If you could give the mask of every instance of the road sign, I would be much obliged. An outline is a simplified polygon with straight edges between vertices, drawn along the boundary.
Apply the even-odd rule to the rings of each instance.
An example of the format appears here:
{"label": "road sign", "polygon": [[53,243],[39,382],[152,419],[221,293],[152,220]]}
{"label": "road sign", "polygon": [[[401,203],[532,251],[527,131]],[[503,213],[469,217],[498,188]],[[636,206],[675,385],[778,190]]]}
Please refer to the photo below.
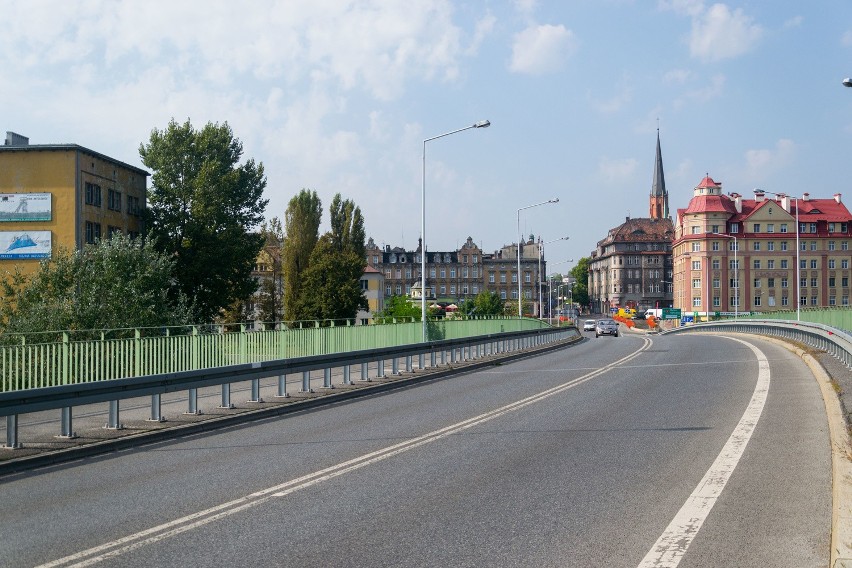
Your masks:
{"label": "road sign", "polygon": [[681,319],[681,309],[669,308],[662,308],[662,319]]}

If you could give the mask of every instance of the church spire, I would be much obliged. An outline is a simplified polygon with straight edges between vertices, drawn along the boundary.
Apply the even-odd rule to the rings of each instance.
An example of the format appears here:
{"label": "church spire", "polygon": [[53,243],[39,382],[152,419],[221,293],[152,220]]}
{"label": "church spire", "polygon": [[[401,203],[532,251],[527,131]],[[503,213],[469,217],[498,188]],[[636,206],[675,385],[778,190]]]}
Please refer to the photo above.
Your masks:
{"label": "church spire", "polygon": [[655,164],[653,179],[650,196],[650,218],[655,219],[669,218],[668,195],[666,189],[661,151],[659,129],[658,127],[657,134]]}

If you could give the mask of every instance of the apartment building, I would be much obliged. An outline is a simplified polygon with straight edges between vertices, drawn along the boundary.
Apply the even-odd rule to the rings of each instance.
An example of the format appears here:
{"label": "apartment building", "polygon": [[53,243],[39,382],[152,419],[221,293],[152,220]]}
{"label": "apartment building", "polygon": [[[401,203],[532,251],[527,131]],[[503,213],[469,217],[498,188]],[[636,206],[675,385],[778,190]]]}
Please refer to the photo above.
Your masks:
{"label": "apartment building", "polygon": [[678,209],[673,246],[674,307],[701,319],[709,315],[734,315],[740,312],[767,312],[811,307],[848,306],[850,293],[850,264],[852,260],[850,224],[852,217],[838,193],[829,198],[813,198],[808,192],[797,198],[784,193],[770,194],[756,189],[751,199],[736,193],[722,194],[722,184],[707,175],[694,189],[688,208]]}
{"label": "apartment building", "polygon": [[148,172],[76,144],[30,144],[28,138],[8,131],[4,145],[0,146],[0,273],[20,267],[24,272],[34,271],[41,259],[48,258],[60,247],[73,250],[118,232],[134,237],[144,232],[142,214],[146,205],[146,189]]}

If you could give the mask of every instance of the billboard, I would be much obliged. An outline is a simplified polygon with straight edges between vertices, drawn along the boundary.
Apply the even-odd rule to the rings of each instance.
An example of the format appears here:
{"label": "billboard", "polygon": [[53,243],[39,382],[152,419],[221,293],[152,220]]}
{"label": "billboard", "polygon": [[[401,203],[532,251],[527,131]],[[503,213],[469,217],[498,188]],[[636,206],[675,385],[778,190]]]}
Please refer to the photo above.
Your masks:
{"label": "billboard", "polygon": [[34,259],[47,258],[51,256],[51,231],[0,231],[0,259]]}
{"label": "billboard", "polygon": [[51,193],[20,193],[18,194],[0,194],[0,222],[29,221],[47,221],[51,220]]}

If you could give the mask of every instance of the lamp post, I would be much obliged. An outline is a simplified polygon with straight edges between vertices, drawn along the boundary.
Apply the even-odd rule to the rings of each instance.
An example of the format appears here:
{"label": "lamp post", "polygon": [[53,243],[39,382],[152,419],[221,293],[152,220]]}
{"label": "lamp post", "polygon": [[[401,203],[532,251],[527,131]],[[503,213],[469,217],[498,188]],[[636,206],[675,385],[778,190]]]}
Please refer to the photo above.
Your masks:
{"label": "lamp post", "polygon": [[[552,319],[552,314],[550,309],[550,305],[552,292],[552,280],[553,282],[552,275],[549,280],[551,289],[549,291],[549,295],[548,306],[550,315],[550,319]],[[566,259],[568,260],[556,262],[551,265],[553,266],[557,266],[561,264],[571,263],[574,262],[574,259]],[[557,299],[558,297],[559,284],[557,287]]]}
{"label": "lamp post", "polygon": [[520,232],[520,212],[523,210],[543,205],[560,202],[558,198],[554,198],[543,202],[519,208],[517,211],[517,227],[519,239],[517,246],[517,268],[518,290],[518,317],[522,318],[522,289],[521,266],[520,257],[521,259],[521,241],[523,237]]}
{"label": "lamp post", "polygon": [[[798,197],[792,197],[782,193],[778,193],[759,189],[754,189],[755,195],[766,194],[775,195],[783,200],[784,198],[793,200],[796,211],[795,217],[796,233],[796,301],[797,321],[800,321],[800,310],[801,302],[800,298],[801,294],[800,287],[800,239],[799,235],[800,231],[799,216]],[[848,80],[843,81],[845,86],[852,86],[852,81]],[[850,81],[849,85],[845,83]]]}
{"label": "lamp post", "polygon": [[539,262],[538,266],[539,294],[539,313],[540,319],[543,319],[544,315],[542,298],[541,265],[543,253],[543,245],[548,244],[562,240],[567,240],[570,238],[567,236],[561,238],[552,240],[551,241],[541,242],[541,238],[539,237],[539,256],[538,260]]}
{"label": "lamp post", "polygon": [[426,143],[430,141],[470,129],[479,128],[486,128],[490,126],[490,121],[484,120],[468,126],[448,132],[423,140],[422,163],[422,185],[421,208],[421,238],[422,242],[421,249],[421,306],[422,328],[422,341],[427,342],[426,301],[426,196]]}
{"label": "lamp post", "polygon": [[716,236],[733,239],[734,243],[734,265],[735,269],[734,280],[734,316],[735,322],[738,318],[738,313],[739,297],[738,286],[739,282],[738,277],[739,272],[738,257],[738,242],[736,236],[714,232],[711,234]]}

